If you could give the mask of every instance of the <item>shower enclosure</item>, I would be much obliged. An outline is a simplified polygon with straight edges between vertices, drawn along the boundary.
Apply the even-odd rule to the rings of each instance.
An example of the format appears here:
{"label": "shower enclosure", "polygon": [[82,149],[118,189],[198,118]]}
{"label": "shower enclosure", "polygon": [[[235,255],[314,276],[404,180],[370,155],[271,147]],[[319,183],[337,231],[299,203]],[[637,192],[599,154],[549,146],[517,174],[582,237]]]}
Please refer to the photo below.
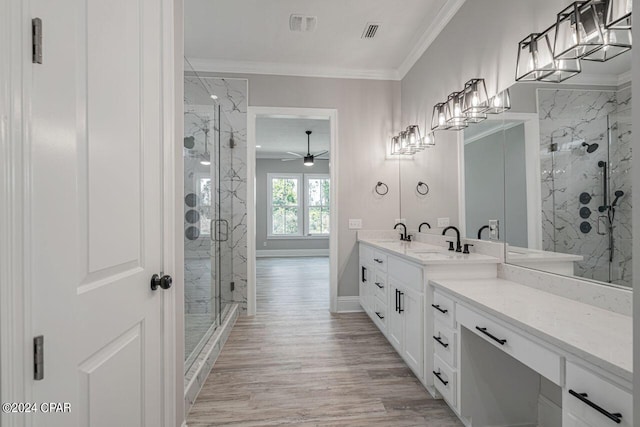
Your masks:
{"label": "shower enclosure", "polygon": [[543,250],[580,255],[585,258],[575,263],[575,274],[582,277],[631,287],[632,236],[631,221],[631,126],[630,89],[617,91],[559,90],[543,90],[539,91],[541,144],[542,207]]}
{"label": "shower enclosure", "polygon": [[234,130],[219,101],[212,98],[211,88],[205,81],[195,77],[185,77],[185,103],[184,126],[185,132],[183,152],[184,164],[184,192],[185,314],[185,373],[190,369],[217,328],[223,323],[231,301],[234,286],[233,277],[233,230],[231,226],[234,210],[234,198],[229,196],[233,191],[235,178],[233,166]]}

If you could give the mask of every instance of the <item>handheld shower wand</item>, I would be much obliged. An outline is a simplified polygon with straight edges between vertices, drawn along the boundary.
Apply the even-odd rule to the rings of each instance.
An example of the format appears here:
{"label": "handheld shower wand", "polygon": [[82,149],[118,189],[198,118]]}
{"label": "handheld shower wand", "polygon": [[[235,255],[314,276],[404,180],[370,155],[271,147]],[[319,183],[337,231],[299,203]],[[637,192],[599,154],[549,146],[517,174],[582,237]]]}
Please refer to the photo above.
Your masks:
{"label": "handheld shower wand", "polygon": [[618,190],[614,192],[615,198],[613,201],[611,205],[613,207],[617,206],[617,203],[620,198],[624,196],[624,191],[620,190]]}

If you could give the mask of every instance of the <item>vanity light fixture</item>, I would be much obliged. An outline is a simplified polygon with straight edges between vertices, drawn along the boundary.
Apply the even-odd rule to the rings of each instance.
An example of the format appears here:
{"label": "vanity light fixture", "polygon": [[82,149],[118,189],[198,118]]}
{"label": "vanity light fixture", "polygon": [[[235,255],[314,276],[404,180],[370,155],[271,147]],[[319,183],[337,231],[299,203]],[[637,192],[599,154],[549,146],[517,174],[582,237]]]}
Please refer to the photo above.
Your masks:
{"label": "vanity light fixture", "polygon": [[508,88],[505,90],[500,92],[493,96],[489,101],[489,107],[485,113],[492,114],[500,114],[506,111],[511,109],[510,93]]}
{"label": "vanity light fixture", "polygon": [[430,148],[435,146],[435,132],[431,131],[432,132],[429,132],[423,137],[421,141],[420,146],[422,149]]}
{"label": "vanity light fixture", "polygon": [[447,124],[449,125],[449,129],[454,130],[461,130],[468,127],[467,118],[463,111],[464,91],[454,92],[449,95],[447,100],[448,106],[447,111],[450,115],[447,119]]}
{"label": "vanity light fixture", "polygon": [[603,2],[583,1],[576,1],[560,12],[557,16],[554,46],[553,50],[555,59],[580,59],[603,45],[604,41],[600,20],[604,15],[605,6]]}
{"label": "vanity light fixture", "polygon": [[[550,82],[555,83],[559,83],[581,72],[581,65],[580,60],[576,58],[570,59],[557,59],[552,57],[551,62],[548,68],[551,70],[548,74],[543,75],[538,78],[538,81]],[[553,25],[542,32],[537,38],[539,47],[541,42],[546,46],[551,46],[552,42],[555,38],[557,25]]]}
{"label": "vanity light fixture", "polygon": [[449,105],[445,102],[441,102],[436,104],[433,109],[431,125],[431,131],[440,130],[445,130],[450,128],[447,122],[447,118],[449,115],[447,111]]}
{"label": "vanity light fixture", "polygon": [[608,29],[632,29],[632,0],[608,0],[605,21],[605,27]]}
{"label": "vanity light fixture", "polygon": [[[596,9],[598,12],[598,21],[603,37],[603,41],[602,45],[581,58],[581,59],[592,61],[605,62],[631,49],[632,47],[632,39],[631,28],[607,28],[605,16],[607,6],[603,0],[590,0],[597,5]],[[613,1],[611,0],[608,2],[609,8]]]}
{"label": "vanity light fixture", "polygon": [[480,78],[475,78],[468,81],[465,85],[464,90],[463,109],[463,113],[469,114],[470,113],[482,113],[486,111],[488,107],[488,97],[484,79]]}
{"label": "vanity light fixture", "polygon": [[516,81],[537,81],[555,70],[553,52],[548,37],[543,37],[538,33],[532,33],[519,42],[516,71]]}
{"label": "vanity light fixture", "polygon": [[417,151],[421,142],[421,137],[419,127],[418,125],[410,125],[406,128],[407,140],[407,144],[409,148],[413,151]]}
{"label": "vanity light fixture", "polygon": [[391,139],[391,155],[398,155],[402,154],[399,136],[393,136]]}

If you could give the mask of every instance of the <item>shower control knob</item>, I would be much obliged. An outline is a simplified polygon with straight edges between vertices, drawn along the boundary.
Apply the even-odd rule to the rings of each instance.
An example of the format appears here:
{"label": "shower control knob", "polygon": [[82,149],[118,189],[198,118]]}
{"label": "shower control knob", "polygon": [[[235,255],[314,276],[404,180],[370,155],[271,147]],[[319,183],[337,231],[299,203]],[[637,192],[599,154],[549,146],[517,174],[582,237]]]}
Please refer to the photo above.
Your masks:
{"label": "shower control knob", "polygon": [[169,289],[172,285],[172,277],[168,275],[163,275],[161,278],[158,274],[154,274],[151,279],[151,284],[150,282],[151,289],[155,291],[159,287],[165,290]]}

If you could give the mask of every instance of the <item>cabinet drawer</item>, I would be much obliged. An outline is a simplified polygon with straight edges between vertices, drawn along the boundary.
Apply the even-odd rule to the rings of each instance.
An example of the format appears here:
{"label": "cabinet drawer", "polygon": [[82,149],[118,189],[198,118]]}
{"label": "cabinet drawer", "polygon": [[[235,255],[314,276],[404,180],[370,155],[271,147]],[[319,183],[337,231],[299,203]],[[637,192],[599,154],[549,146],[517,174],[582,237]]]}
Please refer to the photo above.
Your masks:
{"label": "cabinet drawer", "polygon": [[446,326],[441,322],[435,320],[432,339],[434,340],[433,347],[434,345],[434,353],[450,366],[454,368],[456,367],[456,361],[455,357],[457,344],[456,337],[454,330]]}
{"label": "cabinet drawer", "polygon": [[454,326],[454,302],[449,298],[436,291],[434,293],[434,297],[432,307],[433,315],[435,319],[441,322],[446,326],[453,328]]}
{"label": "cabinet drawer", "polygon": [[[563,409],[566,418],[570,416],[584,420],[587,424],[600,427],[619,425],[625,427],[633,427],[633,410],[632,395],[624,390],[584,368],[567,361],[566,374],[566,386],[563,391]],[[619,424],[610,417],[602,413],[621,414]]]}
{"label": "cabinet drawer", "polygon": [[385,253],[375,250],[373,252],[371,261],[373,266],[374,266],[380,271],[387,272],[388,257]]}
{"label": "cabinet drawer", "polygon": [[374,280],[373,287],[374,293],[379,303],[386,305],[387,299],[387,293],[386,274],[382,273],[376,273],[375,278],[375,282]]}
{"label": "cabinet drawer", "polygon": [[456,372],[452,369],[436,355],[434,358],[433,372],[432,373],[435,387],[442,396],[454,407],[456,406],[457,391],[456,380]]}
{"label": "cabinet drawer", "polygon": [[484,339],[489,343],[502,350],[556,384],[562,386],[562,368],[563,358],[525,336],[509,329],[488,316],[474,311],[461,304],[456,304],[456,321]]}
{"label": "cabinet drawer", "polygon": [[386,333],[387,313],[387,309],[385,304],[376,299],[373,303],[372,311],[371,315],[374,322],[383,333]]}

